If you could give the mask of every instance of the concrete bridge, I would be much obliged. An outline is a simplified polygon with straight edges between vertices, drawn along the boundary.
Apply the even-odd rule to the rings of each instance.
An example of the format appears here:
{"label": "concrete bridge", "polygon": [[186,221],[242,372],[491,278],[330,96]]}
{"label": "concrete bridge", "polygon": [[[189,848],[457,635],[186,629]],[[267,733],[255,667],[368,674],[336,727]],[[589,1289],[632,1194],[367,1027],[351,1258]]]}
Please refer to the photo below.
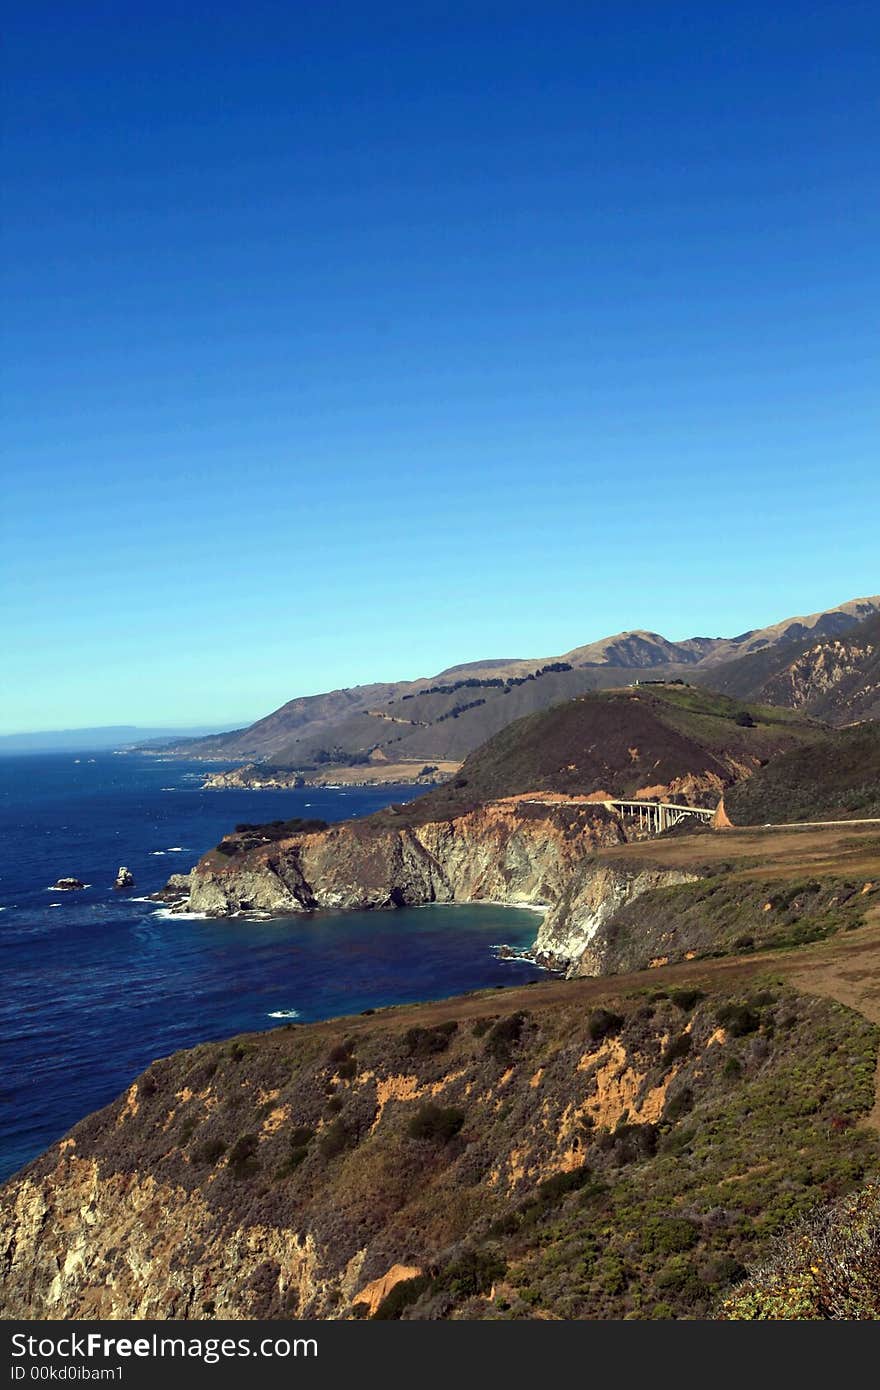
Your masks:
{"label": "concrete bridge", "polygon": [[610,800],[600,803],[608,809],[638,820],[639,828],[645,830],[650,834],[658,834],[688,819],[711,823],[716,810],[651,801],[629,800]]}

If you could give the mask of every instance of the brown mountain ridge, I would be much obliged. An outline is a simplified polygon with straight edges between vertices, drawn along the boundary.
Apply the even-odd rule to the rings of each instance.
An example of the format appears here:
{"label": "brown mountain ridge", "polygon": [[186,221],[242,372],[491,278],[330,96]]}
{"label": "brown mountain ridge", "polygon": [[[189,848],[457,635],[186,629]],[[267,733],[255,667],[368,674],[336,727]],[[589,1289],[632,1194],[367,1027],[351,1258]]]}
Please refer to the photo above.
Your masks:
{"label": "brown mountain ridge", "polygon": [[[630,684],[639,679],[678,680],[709,685],[735,697],[759,699],[764,704],[792,705],[833,722],[846,722],[854,705],[870,704],[873,676],[865,676],[866,692],[857,693],[859,661],[872,661],[877,645],[858,641],[863,625],[880,622],[880,596],[852,600],[829,610],[748,631],[733,638],[699,637],[676,643],[647,630],[633,630],[544,659],[495,659],[452,667],[432,678],[375,684],[294,699],[246,729],[174,745],[165,750],[189,757],[255,762],[266,767],[315,773],[327,768],[367,766],[378,762],[395,767],[459,761],[514,720],[592,691]],[[794,670],[788,678],[782,673],[809,648],[822,649],[825,675]],[[824,698],[836,682],[838,698]]]}

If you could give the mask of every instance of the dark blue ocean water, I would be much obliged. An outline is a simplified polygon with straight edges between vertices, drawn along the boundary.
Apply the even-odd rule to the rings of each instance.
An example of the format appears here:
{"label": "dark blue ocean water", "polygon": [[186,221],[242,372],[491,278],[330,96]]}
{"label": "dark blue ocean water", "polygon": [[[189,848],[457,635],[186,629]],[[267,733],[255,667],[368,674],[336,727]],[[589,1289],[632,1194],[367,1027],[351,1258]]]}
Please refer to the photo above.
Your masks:
{"label": "dark blue ocean water", "polygon": [[[388,803],[412,798],[411,788],[247,792],[201,790],[204,766],[143,756],[82,753],[0,758],[0,1179],[20,1167],[83,1116],[108,1102],[155,1058],[197,1042],[279,1025],[272,1012],[294,1009],[304,1022],[388,1004],[437,998],[478,987],[522,983],[540,974],[531,964],[499,960],[491,948],[501,942],[524,948],[535,938],[536,918],[529,912],[490,906],[431,907],[374,913],[328,914],[264,921],[180,919],[141,897],[161,887],[171,872],[186,870],[235,823],[306,815],[333,821],[369,813]],[[119,865],[131,867],[137,883],[133,892],[119,893],[111,887]],[[60,876],[76,876],[91,886],[81,893],[47,891]]]}

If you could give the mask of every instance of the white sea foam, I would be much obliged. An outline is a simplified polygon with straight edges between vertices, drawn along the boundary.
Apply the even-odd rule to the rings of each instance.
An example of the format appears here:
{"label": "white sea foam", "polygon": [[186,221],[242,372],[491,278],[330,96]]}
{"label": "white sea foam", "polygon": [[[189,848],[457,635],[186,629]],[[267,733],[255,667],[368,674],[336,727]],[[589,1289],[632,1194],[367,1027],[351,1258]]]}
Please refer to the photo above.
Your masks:
{"label": "white sea foam", "polygon": [[[550,904],[537,904],[507,900],[492,900],[484,899],[468,904],[474,906],[487,905],[527,911],[535,913],[544,914],[549,910]],[[457,906],[462,904],[453,904]]]}
{"label": "white sea foam", "polygon": [[208,920],[209,915],[207,913],[195,912],[178,912],[174,911],[170,908],[160,908],[153,915],[164,919],[185,920]]}
{"label": "white sea foam", "polygon": [[153,851],[149,853],[153,856],[164,856],[166,851],[159,850],[161,851]]}
{"label": "white sea foam", "polygon": [[171,853],[175,853],[187,851],[188,847],[174,846],[176,847],[169,847],[166,852]]}
{"label": "white sea foam", "polygon": [[299,1011],[292,1009],[284,1009],[270,1012],[267,1016],[271,1018],[288,1019],[299,1017]]}
{"label": "white sea foam", "polygon": [[499,958],[508,963],[523,963],[542,970],[550,969],[542,963],[535,960],[532,954],[528,950],[520,951],[510,951],[506,945],[500,946],[495,945],[491,949],[496,954],[502,951],[508,952]]}

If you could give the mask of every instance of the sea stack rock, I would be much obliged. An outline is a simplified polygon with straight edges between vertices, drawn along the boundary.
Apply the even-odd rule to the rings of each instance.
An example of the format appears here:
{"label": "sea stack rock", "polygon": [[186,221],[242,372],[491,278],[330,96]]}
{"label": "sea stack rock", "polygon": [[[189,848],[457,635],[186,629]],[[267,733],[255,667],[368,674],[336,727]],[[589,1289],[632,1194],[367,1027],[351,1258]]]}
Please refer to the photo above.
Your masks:
{"label": "sea stack rock", "polygon": [[62,877],[57,880],[53,887],[54,890],[63,891],[71,891],[84,889],[85,885],[82,881],[75,877]]}
{"label": "sea stack rock", "polygon": [[192,872],[183,874],[179,873],[172,874],[164,888],[159,891],[149,895],[151,899],[175,906],[179,906],[186,902],[192,885]]}
{"label": "sea stack rock", "polygon": [[120,866],[117,873],[114,886],[118,889],[123,889],[135,887],[135,881],[132,872],[126,867]]}

